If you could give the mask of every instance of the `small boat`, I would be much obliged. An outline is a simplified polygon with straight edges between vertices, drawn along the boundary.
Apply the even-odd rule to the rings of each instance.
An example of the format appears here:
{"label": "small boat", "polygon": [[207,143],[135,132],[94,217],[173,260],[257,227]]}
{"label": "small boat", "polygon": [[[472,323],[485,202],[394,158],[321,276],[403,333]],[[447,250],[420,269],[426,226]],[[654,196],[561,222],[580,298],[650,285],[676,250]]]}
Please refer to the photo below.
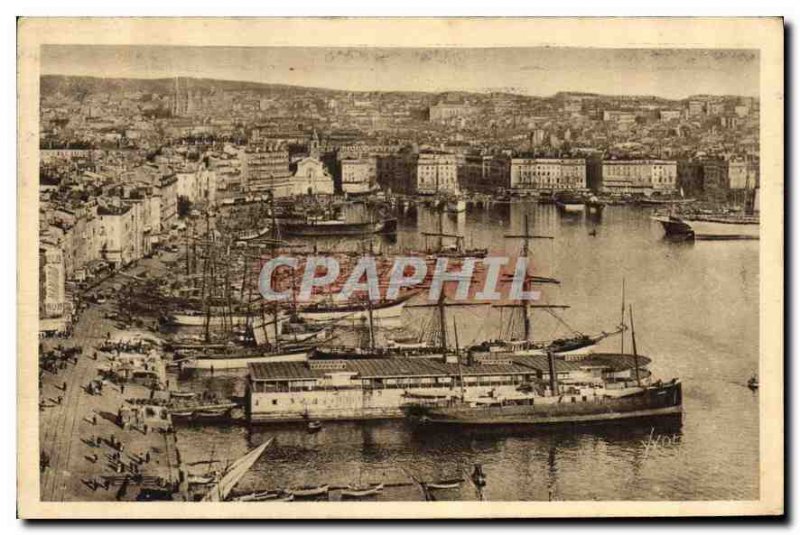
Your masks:
{"label": "small boat", "polygon": [[462,198],[453,198],[447,200],[445,204],[445,211],[449,213],[461,213],[466,211],[466,201]]}
{"label": "small boat", "polygon": [[758,378],[754,374],[747,382],[747,387],[752,390],[757,390],[759,387],[759,382]]}
{"label": "small boat", "polygon": [[585,204],[584,198],[577,194],[565,192],[554,195],[554,199],[555,203],[560,212],[564,214],[575,214],[583,212]]}
{"label": "small boat", "polygon": [[208,485],[214,483],[217,479],[212,475],[189,475],[187,479],[188,483],[192,485]]}
{"label": "small boat", "polygon": [[463,481],[461,478],[442,480],[434,482],[430,482],[426,484],[428,488],[433,489],[453,489],[459,487]]}
{"label": "small boat", "polygon": [[274,497],[262,499],[257,501],[266,501],[285,502],[289,502],[294,501],[294,495],[290,493],[283,493]]}
{"label": "small boat", "polygon": [[203,410],[199,410],[194,412],[192,419],[196,421],[215,421],[219,420],[226,419],[230,416],[230,409],[226,408],[225,409]]}
{"label": "small boat", "polygon": [[170,416],[174,419],[189,419],[193,416],[194,412],[195,411],[188,410],[186,411],[172,411]]}
{"label": "small boat", "polygon": [[372,496],[381,492],[384,487],[384,483],[380,483],[361,487],[357,487],[351,486],[341,491],[341,496],[348,498]]}
{"label": "small boat", "polygon": [[170,391],[170,396],[173,397],[183,399],[189,399],[195,397],[198,393],[194,392]]}
{"label": "small boat", "polygon": [[294,497],[292,494],[281,490],[273,490],[271,491],[259,491],[244,495],[233,497],[230,501],[247,502],[279,501],[293,501]]}
{"label": "small boat", "polygon": [[322,428],[322,422],[318,420],[313,420],[315,421],[310,421],[307,426],[309,432],[311,433],[315,433],[321,430]]}
{"label": "small boat", "polygon": [[304,486],[293,489],[288,489],[286,492],[296,497],[314,497],[323,495],[328,494],[329,490],[329,485],[327,484],[317,486]]}

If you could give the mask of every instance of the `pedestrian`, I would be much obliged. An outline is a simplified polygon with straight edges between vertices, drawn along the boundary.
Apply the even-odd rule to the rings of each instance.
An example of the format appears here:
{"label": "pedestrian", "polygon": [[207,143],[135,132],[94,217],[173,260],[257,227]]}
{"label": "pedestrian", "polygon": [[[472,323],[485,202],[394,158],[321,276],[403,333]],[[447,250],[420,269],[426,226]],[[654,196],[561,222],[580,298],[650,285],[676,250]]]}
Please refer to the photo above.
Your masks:
{"label": "pedestrian", "polygon": [[67,383],[65,380],[62,385],[62,390],[65,391],[66,391],[67,387]]}
{"label": "pedestrian", "polygon": [[92,424],[96,426],[97,424],[97,414],[96,414],[93,409],[92,414]]}
{"label": "pedestrian", "polygon": [[144,459],[145,457],[145,462],[149,464],[151,459],[150,451],[148,450],[145,454]]}
{"label": "pedestrian", "polygon": [[124,395],[125,387],[124,383],[121,383],[120,386],[120,393]]}
{"label": "pedestrian", "polygon": [[58,406],[59,405],[61,405],[63,400],[63,396],[59,395],[57,399]]}

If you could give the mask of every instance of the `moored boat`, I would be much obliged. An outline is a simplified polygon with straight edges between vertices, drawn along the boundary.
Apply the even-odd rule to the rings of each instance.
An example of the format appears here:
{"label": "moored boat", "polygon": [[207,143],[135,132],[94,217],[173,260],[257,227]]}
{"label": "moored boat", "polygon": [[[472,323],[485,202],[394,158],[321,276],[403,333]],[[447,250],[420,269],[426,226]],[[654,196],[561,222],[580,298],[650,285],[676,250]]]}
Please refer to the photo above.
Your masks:
{"label": "moored boat", "polygon": [[684,236],[702,240],[713,240],[758,239],[760,231],[759,218],[755,216],[745,216],[729,214],[697,214],[695,215],[674,215],[654,216],[653,219],[661,224],[667,236]]}
{"label": "moored boat", "polygon": [[238,355],[225,355],[225,354],[206,356],[198,356],[188,360],[183,365],[184,369],[215,370],[242,370],[247,368],[249,364],[271,362],[301,362],[307,360],[310,349],[297,349],[299,350],[276,351],[273,352],[263,351]]}
{"label": "moored boat", "polygon": [[384,485],[383,483],[378,483],[365,486],[351,486],[341,490],[341,496],[344,498],[351,498],[372,496],[382,492]]}
{"label": "moored boat", "polygon": [[570,193],[559,193],[554,196],[554,201],[560,212],[567,214],[577,214],[584,211],[585,201],[581,195]]}
{"label": "moored boat", "polygon": [[397,221],[393,218],[389,218],[373,221],[350,222],[337,218],[327,219],[310,217],[303,220],[289,220],[281,222],[281,231],[285,236],[300,237],[350,236],[386,233],[395,232]]}
{"label": "moored boat", "polygon": [[448,199],[445,203],[444,208],[446,212],[451,213],[460,213],[465,212],[467,207],[466,202],[462,197]]}
{"label": "moored boat", "polygon": [[459,488],[464,480],[461,478],[457,478],[453,479],[440,480],[435,482],[429,482],[425,485],[430,489],[452,489]]}
{"label": "moored boat", "polygon": [[329,490],[329,484],[323,484],[325,485],[309,486],[303,486],[286,490],[288,493],[296,497],[313,497],[320,496],[328,494]]}
{"label": "moored boat", "polygon": [[626,420],[647,419],[662,416],[680,416],[682,412],[682,390],[680,381],[674,379],[667,383],[655,383],[651,385],[622,389],[616,392],[604,389],[580,390],[574,393],[540,396],[533,394],[520,395],[515,398],[477,398],[460,400],[452,399],[436,404],[416,404],[408,407],[408,416],[414,422],[423,425],[492,426],[524,426],[536,428],[558,425],[616,424]]}
{"label": "moored boat", "polygon": [[307,426],[308,431],[311,433],[315,433],[321,430],[322,428],[322,422],[318,420],[313,420],[315,421],[310,421]]}
{"label": "moored boat", "polygon": [[[356,320],[367,319],[369,313],[362,302],[355,303],[331,304],[320,303],[301,308],[298,314],[301,319],[312,322],[328,322],[345,318]],[[382,319],[399,318],[407,301],[416,295],[414,291],[392,300],[385,300],[372,304],[372,315],[374,319]]]}

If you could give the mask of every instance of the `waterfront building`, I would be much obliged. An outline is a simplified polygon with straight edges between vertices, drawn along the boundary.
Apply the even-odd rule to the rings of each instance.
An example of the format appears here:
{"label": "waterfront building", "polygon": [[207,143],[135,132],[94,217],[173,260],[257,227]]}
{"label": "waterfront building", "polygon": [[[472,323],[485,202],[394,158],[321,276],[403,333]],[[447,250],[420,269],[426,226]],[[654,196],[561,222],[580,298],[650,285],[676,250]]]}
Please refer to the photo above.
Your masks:
{"label": "waterfront building", "polygon": [[381,156],[377,157],[377,177],[378,183],[383,190],[401,194],[413,194],[416,189],[416,167],[417,159],[415,153],[408,151],[404,151],[400,153]]}
{"label": "waterfront building", "polygon": [[555,191],[562,190],[576,190],[585,189],[587,185],[586,178],[586,159],[526,158],[513,158],[510,163],[510,187],[516,189],[529,189]]}
{"label": "waterfront building", "polygon": [[662,160],[604,160],[602,166],[602,193],[640,193],[648,195],[657,192],[675,192],[677,182],[677,162]]}
{"label": "waterfront building", "polygon": [[458,193],[460,189],[458,181],[457,164],[457,158],[454,154],[434,152],[420,152],[417,158],[416,173],[416,192],[421,194]]}
{"label": "waterfront building", "polygon": [[741,160],[733,160],[728,162],[728,187],[732,190],[752,190],[757,188],[759,184],[759,166],[757,162]]}
{"label": "waterfront building", "polygon": [[352,159],[349,158],[340,160],[341,176],[341,184],[342,192],[351,194],[366,193],[373,189],[377,182],[377,159],[374,157],[362,157],[364,158]]}

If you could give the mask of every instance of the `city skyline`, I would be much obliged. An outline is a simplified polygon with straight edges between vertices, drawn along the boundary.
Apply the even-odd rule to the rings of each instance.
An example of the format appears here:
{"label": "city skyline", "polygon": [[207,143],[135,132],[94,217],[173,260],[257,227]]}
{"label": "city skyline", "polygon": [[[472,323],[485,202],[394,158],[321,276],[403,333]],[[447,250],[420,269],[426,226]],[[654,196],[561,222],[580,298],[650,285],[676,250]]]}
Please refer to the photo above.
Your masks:
{"label": "city skyline", "polygon": [[748,50],[530,48],[411,48],[213,47],[115,46],[49,45],[42,47],[41,74],[111,78],[152,79],[174,77],[202,78],[360,92],[383,91],[411,91],[431,93],[457,91],[481,93],[506,92],[538,97],[550,96],[560,92],[583,92],[614,96],[653,96],[677,100],[700,94],[759,97],[759,52]]}

